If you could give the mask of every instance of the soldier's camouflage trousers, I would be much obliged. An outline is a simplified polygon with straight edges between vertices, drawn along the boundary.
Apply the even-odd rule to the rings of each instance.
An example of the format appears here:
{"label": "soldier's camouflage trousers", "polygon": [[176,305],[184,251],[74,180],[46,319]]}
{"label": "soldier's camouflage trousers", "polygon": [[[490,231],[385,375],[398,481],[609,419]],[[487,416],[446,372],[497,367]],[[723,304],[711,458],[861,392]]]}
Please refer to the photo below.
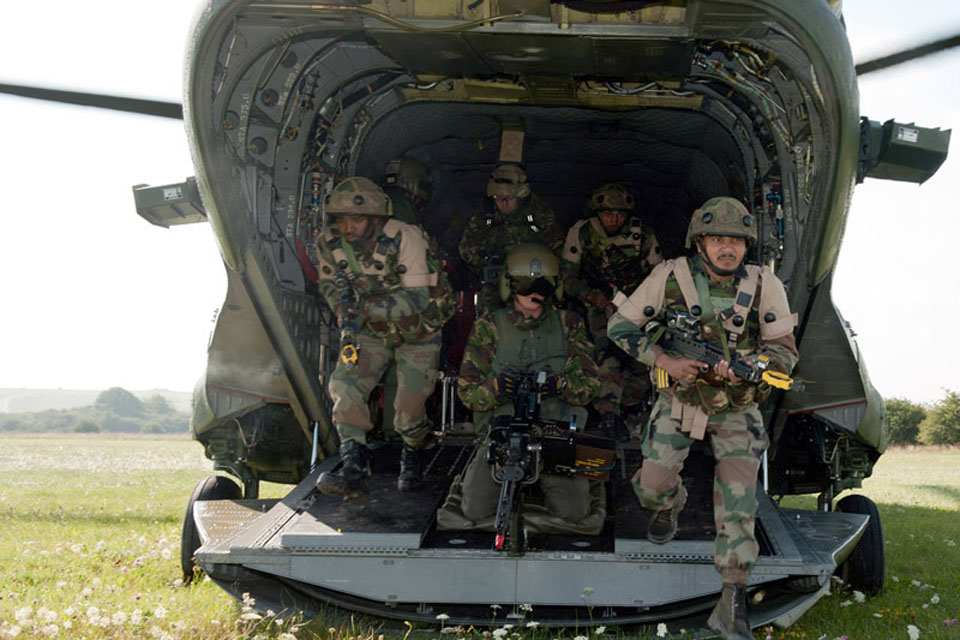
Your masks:
{"label": "soldier's camouflage trousers", "polygon": [[[757,560],[759,548],[754,532],[757,507],[757,478],[762,454],[769,443],[757,404],[746,409],[709,418],[707,430],[716,464],[713,487],[714,513],[716,531],[714,563],[726,581],[745,582],[747,573]],[[634,489],[645,509],[660,510],[670,507],[677,495],[681,471],[693,440],[681,431],[681,421],[671,418],[671,400],[662,393],[655,404],[643,443],[644,458],[639,483]]]}
{"label": "soldier's camouflage trousers", "polygon": [[426,418],[425,405],[436,384],[442,335],[439,330],[416,342],[403,344],[394,348],[385,347],[380,340],[363,334],[357,334],[359,359],[355,365],[349,367],[339,361],[330,379],[328,388],[333,404],[332,418],[342,441],[355,440],[365,444],[367,432],[373,428],[369,411],[368,398],[390,363],[396,362],[398,387],[394,402],[394,428],[407,444],[418,445],[429,432],[432,426]]}

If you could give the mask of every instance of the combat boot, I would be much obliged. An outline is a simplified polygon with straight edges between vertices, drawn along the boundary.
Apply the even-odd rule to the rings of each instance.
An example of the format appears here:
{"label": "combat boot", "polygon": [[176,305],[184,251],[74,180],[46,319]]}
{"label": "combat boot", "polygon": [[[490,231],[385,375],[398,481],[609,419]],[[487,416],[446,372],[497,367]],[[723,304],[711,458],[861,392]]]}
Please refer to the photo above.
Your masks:
{"label": "combat boot", "polygon": [[424,460],[426,451],[436,446],[436,440],[431,433],[424,440],[419,447],[413,447],[404,442],[402,447],[400,461],[400,470],[398,478],[398,490],[405,492],[419,491],[423,485]]}
{"label": "combat boot", "polygon": [[682,510],[685,504],[687,497],[687,492],[681,481],[678,488],[678,492],[675,500],[673,506],[667,509],[655,512],[649,521],[647,536],[648,540],[656,544],[664,544],[673,539],[677,531],[679,514]]}
{"label": "combat boot", "polygon": [[366,446],[354,440],[349,440],[341,448],[341,459],[338,465],[331,471],[321,473],[317,481],[317,489],[326,495],[333,496],[343,496],[349,499],[354,499],[368,492],[367,479],[369,475],[368,463],[369,459],[369,452]]}
{"label": "combat boot", "polygon": [[707,622],[709,628],[720,634],[724,640],[753,640],[754,636],[751,633],[747,614],[746,597],[746,584],[724,582],[720,599],[714,608]]}

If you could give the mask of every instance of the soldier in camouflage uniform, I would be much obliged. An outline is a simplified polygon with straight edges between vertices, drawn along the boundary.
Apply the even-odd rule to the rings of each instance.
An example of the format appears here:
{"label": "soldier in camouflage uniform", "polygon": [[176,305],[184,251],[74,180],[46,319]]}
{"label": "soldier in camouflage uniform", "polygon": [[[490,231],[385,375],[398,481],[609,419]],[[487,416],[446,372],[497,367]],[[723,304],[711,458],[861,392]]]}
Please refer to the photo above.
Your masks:
{"label": "soldier in camouflage uniform", "polygon": [[[354,497],[365,491],[369,457],[365,437],[373,427],[368,406],[368,397],[390,363],[397,362],[399,386],[395,401],[395,428],[403,440],[398,488],[403,491],[418,490],[422,484],[421,452],[435,443],[424,406],[435,385],[441,345],[440,329],[452,312],[452,295],[446,275],[438,268],[425,233],[418,227],[391,219],[391,201],[377,185],[366,178],[356,177],[341,181],[326,199],[325,210],[336,222],[317,239],[319,291],[335,314],[342,331],[349,326],[358,355],[353,363],[342,356],[330,378],[329,393],[334,403],[332,417],[341,439],[341,465],[333,471],[321,473],[316,486],[326,494]],[[353,302],[337,283],[338,272],[352,286]]]}
{"label": "soldier in camouflage uniform", "polygon": [[586,309],[587,325],[596,348],[602,384],[593,405],[601,417],[601,429],[606,435],[614,436],[622,405],[639,405],[650,391],[648,368],[611,345],[606,334],[607,324],[615,309],[611,301],[618,292],[632,292],[662,259],[660,248],[654,233],[635,216],[636,201],[632,193],[623,184],[609,183],[596,188],[590,199],[589,210],[592,215],[575,223],[568,232],[563,252],[564,287],[568,295],[580,301]]}
{"label": "soldier in camouflage uniform", "polygon": [[[458,396],[474,413],[474,422],[479,432],[485,431],[494,415],[514,415],[513,392],[521,375],[535,375],[542,370],[546,373],[545,398],[541,405],[541,416],[546,420],[569,421],[571,415],[577,415],[581,425],[586,416],[583,406],[591,400],[599,387],[597,368],[592,358],[593,350],[582,320],[573,312],[556,309],[552,301],[559,296],[559,259],[545,245],[521,244],[508,252],[500,289],[502,298],[508,305],[478,319],[471,332],[459,373]],[[589,519],[589,531],[578,530],[591,511],[591,483],[584,478],[573,478],[542,474],[539,481],[554,528],[570,528],[589,535],[598,533],[603,523],[602,517]],[[479,446],[462,477],[461,519],[451,518],[441,510],[438,516],[442,528],[468,528],[474,523],[492,517],[496,512],[500,488],[492,477],[486,454],[488,444]]]}
{"label": "soldier in camouflage uniform", "polygon": [[423,226],[423,208],[429,203],[431,186],[430,175],[423,163],[411,156],[403,156],[389,161],[386,166],[383,178],[383,189],[390,199],[393,209],[393,218],[409,224]]}
{"label": "soldier in camouflage uniform", "polygon": [[506,253],[517,244],[534,242],[545,245],[559,257],[563,242],[563,235],[557,224],[554,212],[532,192],[525,172],[516,164],[502,164],[494,169],[486,187],[486,195],[492,202],[492,206],[485,204],[481,212],[472,215],[462,235],[459,247],[461,257],[483,281],[477,315],[503,306],[498,293],[496,274],[502,267]]}
{"label": "soldier in camouflage uniform", "polygon": [[771,358],[774,370],[789,374],[799,358],[793,333],[798,317],[790,312],[783,284],[768,268],[742,264],[749,244],[757,241],[755,222],[745,206],[731,197],[712,198],[694,212],[687,235],[687,248],[695,243],[698,256],[665,261],[628,297],[620,293],[614,301],[618,308],[608,326],[608,337],[634,358],[670,375],[655,405],[643,445],[644,461],[635,490],[643,506],[654,511],[648,530],[648,539],[663,544],[675,536],[678,516],[687,497],[679,475],[692,443],[709,433],[716,464],[714,484],[715,564],[723,577],[722,595],[707,623],[725,639],[751,640],[744,592],[748,574],[760,551],[754,534],[758,469],[768,440],[758,407],[771,391],[765,381],[755,385],[740,380],[723,360],[711,369],[704,363],[663,351],[642,329],[647,322],[661,318],[666,309],[689,313],[702,319],[702,339],[724,350],[749,358],[762,354]]}

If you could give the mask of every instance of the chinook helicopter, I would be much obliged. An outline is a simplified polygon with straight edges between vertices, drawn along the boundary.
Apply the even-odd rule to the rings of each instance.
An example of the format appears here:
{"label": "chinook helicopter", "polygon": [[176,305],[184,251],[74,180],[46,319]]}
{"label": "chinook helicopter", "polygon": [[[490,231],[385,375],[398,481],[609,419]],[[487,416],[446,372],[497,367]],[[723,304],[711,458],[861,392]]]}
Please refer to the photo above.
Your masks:
{"label": "chinook helicopter", "polygon": [[[387,441],[374,459],[371,499],[360,504],[329,498],[315,491],[316,476],[336,463],[337,442],[325,382],[338,356],[338,332],[312,281],[308,251],[315,231],[325,225],[322,202],[336,180],[355,174],[379,180],[387,161],[406,154],[427,166],[434,192],[423,225],[439,238],[482,192],[491,169],[502,160],[523,163],[536,192],[570,225],[598,181],[617,180],[633,186],[668,258],[680,254],[691,211],[712,195],[731,195],[749,204],[759,219],[761,239],[750,260],[770,265],[787,286],[791,307],[801,315],[797,334],[804,393],[777,393],[762,407],[770,436],[758,522],[762,553],[750,580],[751,625],[789,625],[826,593],[834,572],[866,592],[877,593],[883,584],[883,536],[876,506],[864,496],[837,496],[862,484],[886,446],[884,404],[870,382],[852,334],[830,299],[830,288],[853,186],[867,177],[924,182],[945,159],[950,131],[860,118],[854,67],[837,2],[773,0],[647,2],[388,0],[320,4],[213,0],[198,13],[189,44],[184,106],[149,102],[119,107],[184,120],[198,174],[184,183],[134,189],[139,214],[160,227],[208,220],[213,226],[227,273],[227,292],[210,341],[207,370],[196,388],[191,429],[220,474],[200,482],[187,503],[181,561],[188,576],[194,563],[234,597],[250,592],[259,607],[317,612],[326,604],[395,620],[433,623],[442,612],[451,624],[491,624],[491,605],[499,605],[503,622],[532,617],[545,626],[671,623],[690,629],[702,624],[721,587],[713,568],[709,459],[687,469],[703,507],[682,513],[678,538],[661,548],[646,542],[644,521],[628,479],[640,462],[638,445],[620,442],[608,489],[610,513],[600,536],[548,536],[515,555],[494,549],[491,533],[437,531],[433,515],[473,444],[454,435],[465,413],[455,400],[455,375],[445,375],[433,410],[436,426],[446,436],[428,470],[426,488],[411,496],[395,491],[395,445]],[[818,510],[780,508],[779,496],[817,493]],[[259,499],[261,481],[296,485],[283,499]],[[56,99],[84,102],[77,94]]]}

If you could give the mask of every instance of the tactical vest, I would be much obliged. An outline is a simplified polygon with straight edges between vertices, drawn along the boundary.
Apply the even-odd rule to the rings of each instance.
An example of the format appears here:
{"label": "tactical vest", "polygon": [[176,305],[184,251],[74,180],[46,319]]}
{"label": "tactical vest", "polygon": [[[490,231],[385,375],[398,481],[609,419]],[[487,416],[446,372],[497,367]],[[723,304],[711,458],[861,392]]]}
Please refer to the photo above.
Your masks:
{"label": "tactical vest", "polygon": [[[402,289],[401,276],[406,271],[406,267],[398,263],[402,223],[390,218],[383,226],[373,250],[351,255],[353,249],[335,228],[331,227],[324,232],[322,239],[333,258],[333,268],[346,271],[358,299],[358,305],[363,306],[365,298],[390,296]],[[431,275],[437,276],[433,284],[424,283],[428,288],[430,301],[426,309],[420,313],[403,317],[395,321],[370,321],[365,324],[363,331],[383,340],[386,346],[393,347],[405,342],[417,341],[437,330],[453,315],[454,305],[451,286],[445,272],[439,268],[433,255],[427,250],[427,262]]]}
{"label": "tactical vest", "polygon": [[[760,305],[761,267],[753,265],[743,265],[747,276],[738,278],[737,288],[733,298],[725,298],[711,294],[709,276],[702,273],[692,274],[687,259],[681,258],[675,261],[672,273],[680,289],[687,312],[699,311],[703,320],[702,324],[701,339],[730,352],[735,351],[747,327],[751,324],[748,320],[751,312],[757,317]],[[770,387],[764,383],[756,385],[740,382],[736,383],[724,382],[716,387],[700,377],[691,385],[674,385],[674,395],[682,403],[699,407],[708,415],[717,415],[726,411],[740,411],[757,402],[761,402],[770,394]],[[759,341],[759,327],[755,338]]]}
{"label": "tactical vest", "polygon": [[[544,371],[549,375],[561,375],[565,368],[567,353],[567,338],[559,310],[547,306],[537,328],[520,329],[509,320],[507,309],[500,309],[494,313],[498,339],[497,351],[491,363],[492,370],[495,376],[502,372],[518,371],[530,374]],[[541,400],[541,417],[548,420],[567,420],[575,409],[555,396]],[[496,415],[512,414],[513,403],[496,408],[492,413]],[[577,421],[583,426],[585,415]]]}
{"label": "tactical vest", "polygon": [[[637,217],[631,217],[627,235],[619,233],[612,238],[608,236],[598,217],[594,216],[579,223],[577,231],[581,255],[577,261],[581,263],[580,277],[585,279],[591,288],[597,288],[610,297],[621,291],[629,291],[636,287],[643,278],[643,262],[647,256],[642,254],[643,237],[641,220]],[[565,247],[563,258],[570,260],[576,251],[576,246]],[[583,241],[582,234],[585,226],[587,230],[586,244]]]}

